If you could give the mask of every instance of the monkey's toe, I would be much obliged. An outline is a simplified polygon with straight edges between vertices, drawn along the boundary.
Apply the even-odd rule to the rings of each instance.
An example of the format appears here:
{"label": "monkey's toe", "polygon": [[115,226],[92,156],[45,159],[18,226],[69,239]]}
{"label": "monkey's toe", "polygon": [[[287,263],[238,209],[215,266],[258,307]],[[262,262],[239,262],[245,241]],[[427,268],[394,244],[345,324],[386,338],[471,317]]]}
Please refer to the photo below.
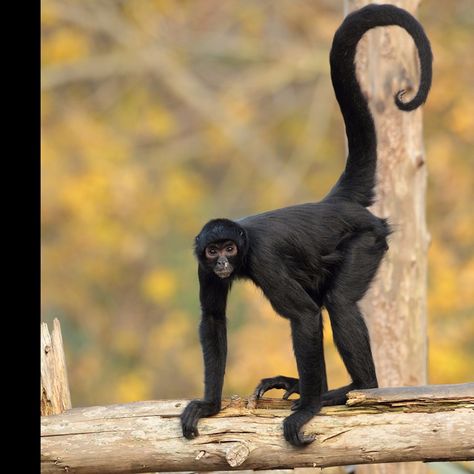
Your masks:
{"label": "monkey's toe", "polygon": [[190,418],[186,419],[181,419],[181,424],[183,435],[184,437],[188,439],[192,439],[198,436],[199,434],[197,427],[197,423],[199,418]]}
{"label": "monkey's toe", "polygon": [[290,409],[293,411],[296,411],[300,409],[301,407],[301,400],[299,399],[297,399],[293,401]]}
{"label": "monkey's toe", "polygon": [[302,447],[311,443],[316,439],[316,435],[306,435],[300,432],[301,427],[308,421],[312,418],[313,414],[311,410],[303,409],[296,412],[291,415],[284,420],[283,428],[284,434],[285,439],[291,444],[296,447]]}
{"label": "monkey's toe", "polygon": [[258,399],[262,397],[266,391],[273,389],[286,389],[285,393],[282,397],[287,400],[289,396],[294,393],[299,393],[299,383],[298,379],[290,377],[282,376],[274,376],[276,377],[266,378],[262,379],[259,384],[256,388],[253,395]]}
{"label": "monkey's toe", "polygon": [[197,427],[197,424],[202,415],[201,403],[197,400],[192,400],[187,406],[183,412],[181,416],[181,424],[183,436],[188,439],[192,439],[198,436],[199,434]]}

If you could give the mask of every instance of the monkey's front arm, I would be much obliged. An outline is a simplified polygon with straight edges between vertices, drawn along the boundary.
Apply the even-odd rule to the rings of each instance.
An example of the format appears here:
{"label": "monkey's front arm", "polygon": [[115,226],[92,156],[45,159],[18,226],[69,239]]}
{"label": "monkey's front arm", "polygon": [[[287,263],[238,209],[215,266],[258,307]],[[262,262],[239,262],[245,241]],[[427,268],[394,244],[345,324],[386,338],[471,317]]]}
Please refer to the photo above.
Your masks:
{"label": "monkey's front arm", "polygon": [[220,411],[226,361],[227,345],[226,317],[225,312],[229,285],[226,281],[212,275],[199,271],[200,293],[202,316],[199,331],[204,361],[205,394],[203,400],[194,400],[189,403],[181,415],[181,423],[183,435],[190,440],[198,435],[197,423],[200,418],[214,415]]}

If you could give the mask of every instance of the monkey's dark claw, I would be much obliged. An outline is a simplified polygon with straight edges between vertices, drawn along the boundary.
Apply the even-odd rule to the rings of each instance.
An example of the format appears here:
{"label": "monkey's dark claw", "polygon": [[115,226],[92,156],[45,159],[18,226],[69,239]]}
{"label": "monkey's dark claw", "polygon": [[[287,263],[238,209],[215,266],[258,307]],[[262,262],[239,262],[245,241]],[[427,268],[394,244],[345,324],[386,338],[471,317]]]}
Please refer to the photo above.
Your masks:
{"label": "monkey's dark claw", "polygon": [[200,418],[210,416],[216,414],[220,408],[220,403],[214,403],[201,400],[193,400],[185,408],[180,417],[183,436],[188,439],[192,439],[198,436],[199,434],[197,427],[198,422]]}
{"label": "monkey's dark claw", "polygon": [[197,420],[195,421],[191,421],[189,424],[184,421],[181,422],[182,428],[183,436],[188,439],[192,439],[198,436],[199,434],[197,427]]}
{"label": "monkey's dark claw", "polygon": [[295,383],[290,389],[286,390],[282,397],[283,399],[287,400],[292,394],[299,393],[299,388],[298,383]]}
{"label": "monkey's dark claw", "polygon": [[301,406],[300,399],[298,399],[293,401],[290,409],[293,411],[297,411]]}
{"label": "monkey's dark claw", "polygon": [[258,399],[262,397],[264,393],[272,389],[284,389],[286,390],[283,396],[283,399],[288,399],[290,395],[295,393],[299,394],[299,383],[298,379],[284,376],[274,376],[276,377],[266,378],[261,380],[259,384],[256,388],[253,395]]}
{"label": "monkey's dark claw", "polygon": [[297,432],[295,440],[292,444],[295,446],[300,447],[302,447],[310,444],[316,439],[316,435],[305,435]]}
{"label": "monkey's dark claw", "polygon": [[318,410],[310,408],[304,408],[297,411],[285,419],[283,425],[284,437],[289,443],[296,447],[301,447],[312,443],[316,438],[314,434],[308,435],[300,433],[301,427],[308,421],[309,421]]}
{"label": "monkey's dark claw", "polygon": [[197,427],[198,420],[202,416],[199,401],[194,400],[189,403],[181,415],[181,424],[183,436],[188,439],[192,439],[198,436],[199,434]]}
{"label": "monkey's dark claw", "polygon": [[193,439],[199,435],[199,433],[196,427],[191,426],[183,425],[183,434],[185,438],[189,439]]}

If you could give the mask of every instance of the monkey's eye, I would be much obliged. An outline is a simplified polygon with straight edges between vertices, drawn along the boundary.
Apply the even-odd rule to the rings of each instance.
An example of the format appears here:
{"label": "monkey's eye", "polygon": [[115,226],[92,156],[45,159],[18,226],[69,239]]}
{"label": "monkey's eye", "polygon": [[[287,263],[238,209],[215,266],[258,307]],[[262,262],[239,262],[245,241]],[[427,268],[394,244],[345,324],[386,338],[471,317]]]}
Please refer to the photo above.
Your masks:
{"label": "monkey's eye", "polygon": [[237,254],[237,247],[234,245],[230,245],[226,247],[226,252],[229,256],[233,256]]}
{"label": "monkey's eye", "polygon": [[218,253],[216,248],[212,247],[206,249],[206,254],[212,256],[214,256]]}

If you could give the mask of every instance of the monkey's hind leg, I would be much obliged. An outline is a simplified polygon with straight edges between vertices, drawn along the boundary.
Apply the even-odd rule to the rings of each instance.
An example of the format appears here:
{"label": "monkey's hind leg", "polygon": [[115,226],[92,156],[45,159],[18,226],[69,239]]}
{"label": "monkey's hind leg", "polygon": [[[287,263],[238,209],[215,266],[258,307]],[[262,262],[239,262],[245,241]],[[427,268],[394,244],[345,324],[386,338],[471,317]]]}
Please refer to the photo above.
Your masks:
{"label": "monkey's hind leg", "polygon": [[[252,396],[258,399],[262,397],[268,391],[272,389],[284,389],[285,392],[281,398],[287,400],[292,394],[300,394],[299,381],[300,379],[281,375],[262,379],[254,391]],[[324,361],[322,363],[323,372],[322,377],[322,389],[323,393],[327,392],[327,382],[326,367]],[[299,398],[293,401],[291,409],[296,410],[300,407]],[[320,335],[321,340],[320,343],[324,358],[323,340],[322,342],[323,334],[321,330]],[[322,317],[320,312],[319,315],[320,323],[322,326]]]}
{"label": "monkey's hind leg", "polygon": [[345,256],[344,261],[324,302],[329,313],[335,344],[352,379],[352,383],[323,394],[322,403],[326,405],[345,404],[347,392],[354,389],[376,388],[378,385],[367,326],[357,304],[366,292],[377,271],[383,256],[388,247],[385,240],[385,235],[374,232],[367,232],[352,239],[345,250]]}

